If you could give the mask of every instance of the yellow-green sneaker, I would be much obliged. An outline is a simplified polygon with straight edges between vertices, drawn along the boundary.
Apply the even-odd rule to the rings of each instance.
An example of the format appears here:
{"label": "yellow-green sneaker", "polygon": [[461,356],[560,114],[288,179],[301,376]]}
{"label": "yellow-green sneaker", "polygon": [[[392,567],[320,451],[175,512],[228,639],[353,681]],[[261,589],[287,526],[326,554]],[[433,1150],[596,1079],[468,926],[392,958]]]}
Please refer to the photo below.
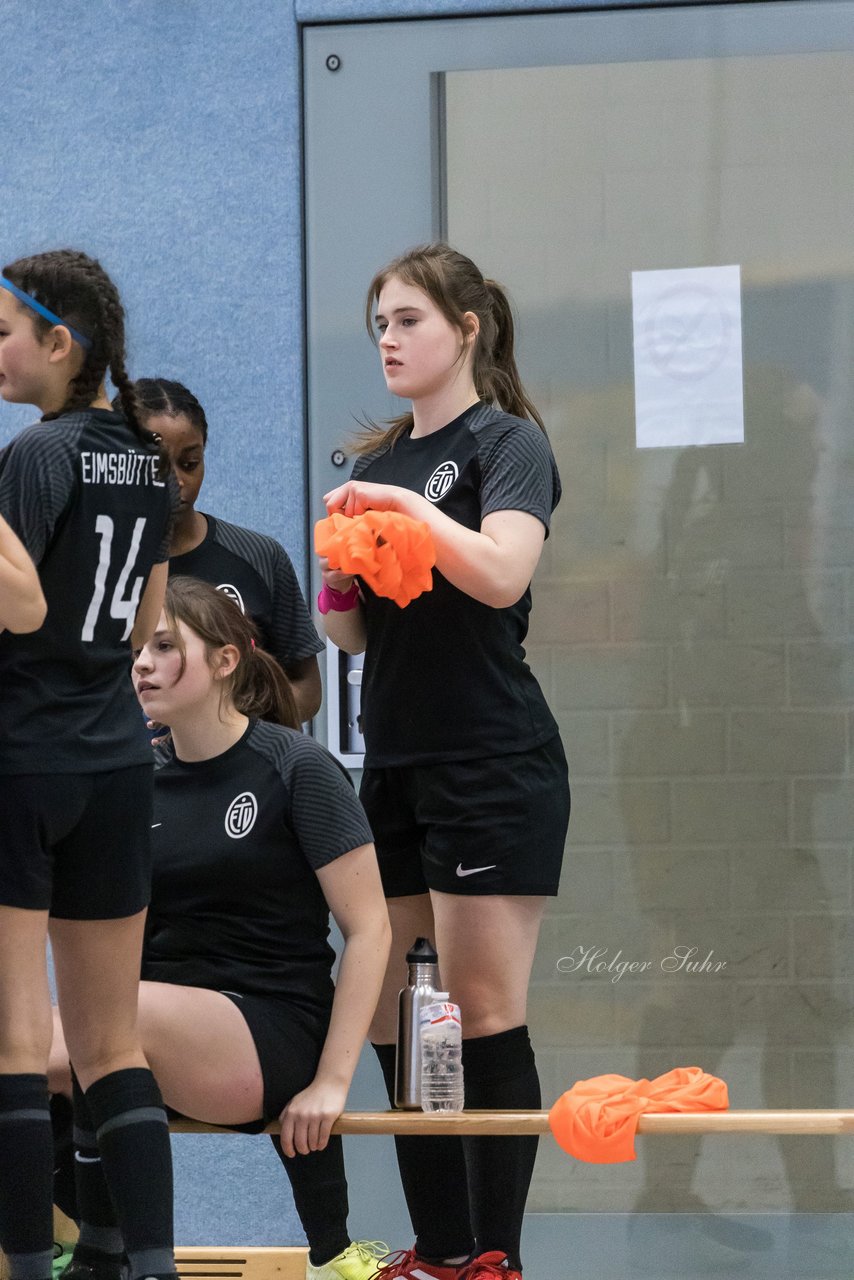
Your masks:
{"label": "yellow-green sneaker", "polygon": [[372,1280],[376,1273],[379,1260],[388,1254],[389,1246],[381,1241],[354,1241],[345,1250],[322,1266],[314,1267],[307,1258],[306,1265],[306,1280]]}
{"label": "yellow-green sneaker", "polygon": [[58,1280],[70,1262],[73,1254],[74,1244],[62,1242],[54,1241],[53,1250],[53,1254],[52,1273],[54,1280]]}

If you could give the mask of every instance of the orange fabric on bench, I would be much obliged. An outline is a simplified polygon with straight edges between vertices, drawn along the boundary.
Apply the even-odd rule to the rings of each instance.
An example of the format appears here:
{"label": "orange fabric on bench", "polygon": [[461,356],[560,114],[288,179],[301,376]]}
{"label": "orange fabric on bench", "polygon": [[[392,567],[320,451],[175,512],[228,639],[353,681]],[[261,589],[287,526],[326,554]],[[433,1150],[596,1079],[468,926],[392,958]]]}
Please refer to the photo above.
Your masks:
{"label": "orange fabric on bench", "polygon": [[558,1099],[549,1113],[549,1122],[554,1138],[563,1149],[578,1159],[596,1163],[609,1163],[634,1160],[636,1156],[634,1142],[639,1117],[642,1113],[722,1111],[729,1108],[727,1085],[720,1079],[709,1075],[697,1067],[675,1068],[651,1081],[644,1079],[637,1081],[618,1075],[604,1075],[578,1082]]}

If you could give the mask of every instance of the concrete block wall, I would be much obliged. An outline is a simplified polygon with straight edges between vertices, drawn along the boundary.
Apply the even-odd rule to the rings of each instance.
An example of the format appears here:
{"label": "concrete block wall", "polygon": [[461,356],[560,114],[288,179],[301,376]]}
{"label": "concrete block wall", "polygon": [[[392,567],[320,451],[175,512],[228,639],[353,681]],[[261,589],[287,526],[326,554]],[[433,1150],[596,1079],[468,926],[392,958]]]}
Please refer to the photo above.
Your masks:
{"label": "concrete block wall", "polygon": [[[571,483],[601,451],[601,418],[596,433],[577,428],[556,441],[571,498],[552,530],[556,545],[568,524],[612,530],[616,555],[579,555],[580,579],[568,568],[565,549],[551,552],[537,584],[530,656],[560,719],[572,770],[574,810],[562,889],[544,925],[534,976],[531,1019],[549,1100],[583,1076],[613,1071],[641,1077],[693,1062],[729,1080],[732,1106],[845,1106],[851,1061],[854,811],[851,732],[854,671],[848,572],[840,565],[838,504],[854,511],[851,452],[833,449],[834,509],[807,500],[816,466],[802,475],[801,502],[778,467],[777,434],[769,423],[764,462],[747,485],[738,472],[740,445],[693,451],[670,459],[677,483],[660,497],[661,542],[632,566],[618,531],[625,527],[626,485],[613,512],[610,497]],[[851,1208],[851,1169],[830,1144],[794,1139],[739,1146],[737,1161],[723,1144],[642,1143],[639,1164],[631,1169],[574,1168],[549,1144],[541,1149],[534,1195],[536,1208],[774,1208]],[[692,483],[708,468],[706,499],[686,505],[678,472],[689,467]],[[786,381],[748,372],[762,381],[765,400]]]}

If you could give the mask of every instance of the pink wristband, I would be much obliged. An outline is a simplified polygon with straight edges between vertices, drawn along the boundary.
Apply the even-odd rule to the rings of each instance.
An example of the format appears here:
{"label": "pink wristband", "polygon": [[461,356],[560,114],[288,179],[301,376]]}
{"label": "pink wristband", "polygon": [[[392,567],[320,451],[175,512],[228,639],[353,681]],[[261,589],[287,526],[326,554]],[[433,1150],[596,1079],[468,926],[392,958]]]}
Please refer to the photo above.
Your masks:
{"label": "pink wristband", "polygon": [[359,589],[355,580],[346,592],[340,592],[325,584],[318,595],[317,602],[320,613],[324,616],[331,611],[338,612],[346,612],[352,610],[359,601]]}

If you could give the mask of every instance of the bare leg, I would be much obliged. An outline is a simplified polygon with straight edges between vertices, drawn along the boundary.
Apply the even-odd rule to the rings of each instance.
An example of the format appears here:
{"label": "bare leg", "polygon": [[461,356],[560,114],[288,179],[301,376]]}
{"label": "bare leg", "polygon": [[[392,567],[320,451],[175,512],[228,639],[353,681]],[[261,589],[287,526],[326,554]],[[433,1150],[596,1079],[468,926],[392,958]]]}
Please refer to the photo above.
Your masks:
{"label": "bare leg", "polygon": [[[166,1105],[193,1118],[216,1124],[245,1124],[261,1118],[263,1107],[263,1087],[259,1061],[248,1026],[234,1003],[220,992],[145,981],[139,984],[139,1034],[144,1055],[158,1080]],[[49,1067],[49,1090],[72,1095],[69,1057],[59,1010],[54,1008],[54,1025]]]}
{"label": "bare leg", "polygon": [[263,1084],[260,1065],[251,1033],[236,1004],[219,992],[155,982],[143,982],[140,987],[140,1030],[142,1042],[167,1104],[184,1114],[209,1123],[242,1124],[257,1120],[263,1115]]}
{"label": "bare leg", "polygon": [[526,1023],[528,988],[545,902],[541,896],[497,896],[474,897],[431,891],[431,895],[443,981],[462,1012],[464,1035],[469,1038],[490,1035]]}
{"label": "bare leg", "polygon": [[52,1006],[52,1036],[48,1064],[48,1086],[51,1094],[62,1094],[70,1099],[72,1092],[71,1069],[68,1050],[58,1006]]}
{"label": "bare leg", "polygon": [[122,919],[88,921],[53,919],[50,927],[59,1006],[69,1054],[82,1087],[85,1091],[94,1081],[116,1070],[147,1065],[139,1043],[137,1027],[137,998],[145,911]]}
{"label": "bare leg", "polygon": [[22,1072],[45,1073],[51,1034],[50,1000],[45,953],[48,915],[46,911],[36,911],[0,906],[0,1073],[7,1074]]}
{"label": "bare leg", "polygon": [[[435,943],[435,926],[431,901],[428,894],[390,898],[387,903],[392,930],[392,943],[385,976],[376,1011],[369,1032],[370,1039],[376,1043],[394,1043],[396,1038],[398,1001],[398,993],[407,983],[406,953],[410,950],[416,938],[420,936],[430,937]],[[440,966],[443,958],[440,951]]]}

